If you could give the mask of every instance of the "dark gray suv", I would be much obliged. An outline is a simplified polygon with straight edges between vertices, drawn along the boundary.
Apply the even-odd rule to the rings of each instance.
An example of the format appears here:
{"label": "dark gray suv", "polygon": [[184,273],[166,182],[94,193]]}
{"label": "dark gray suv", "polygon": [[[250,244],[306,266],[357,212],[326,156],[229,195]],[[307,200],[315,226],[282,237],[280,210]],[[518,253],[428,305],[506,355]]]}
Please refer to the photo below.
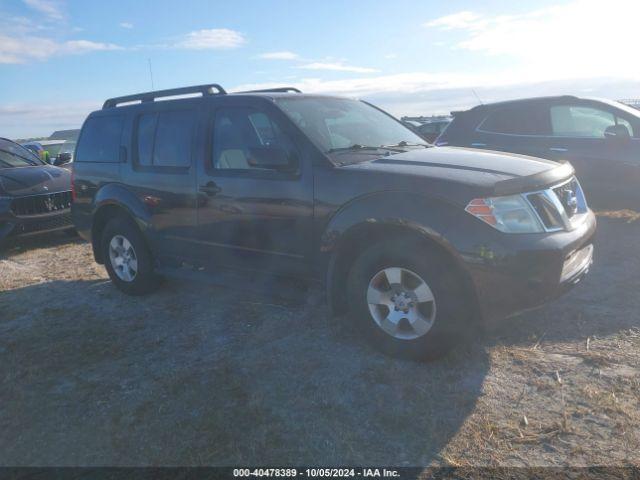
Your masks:
{"label": "dark gray suv", "polygon": [[[334,312],[349,312],[361,333],[386,352],[414,358],[434,358],[479,326],[553,299],[582,279],[591,266],[595,221],[570,164],[475,150],[432,147],[390,115],[365,102],[336,97],[303,94],[291,88],[228,94],[217,84],[189,88],[140,94],[108,100],[103,109],[92,113],[82,127],[74,163],[74,222],[80,234],[92,243],[96,261],[104,264],[114,284],[126,294],[139,295],[157,290],[161,274],[213,279],[244,290],[259,283],[270,293],[312,282],[323,286]],[[157,99],[189,93],[200,96],[161,101]]]}

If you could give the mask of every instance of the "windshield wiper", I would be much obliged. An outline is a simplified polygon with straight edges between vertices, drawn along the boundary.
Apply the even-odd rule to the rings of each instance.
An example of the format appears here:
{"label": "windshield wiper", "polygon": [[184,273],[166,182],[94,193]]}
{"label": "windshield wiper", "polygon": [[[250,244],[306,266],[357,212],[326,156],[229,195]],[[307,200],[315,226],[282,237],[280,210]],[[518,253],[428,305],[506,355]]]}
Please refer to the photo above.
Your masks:
{"label": "windshield wiper", "polygon": [[410,143],[406,141],[402,140],[404,141],[401,141],[396,144],[386,145],[381,146],[385,148],[404,147],[414,147],[421,146],[426,148],[430,148],[433,146],[429,144],[419,143]]}
{"label": "windshield wiper", "polygon": [[384,150],[397,152],[402,154],[405,150],[400,149],[395,146],[369,146],[358,144],[354,144],[347,147],[343,147],[333,148],[325,152],[327,154],[331,153],[355,151],[375,151]]}

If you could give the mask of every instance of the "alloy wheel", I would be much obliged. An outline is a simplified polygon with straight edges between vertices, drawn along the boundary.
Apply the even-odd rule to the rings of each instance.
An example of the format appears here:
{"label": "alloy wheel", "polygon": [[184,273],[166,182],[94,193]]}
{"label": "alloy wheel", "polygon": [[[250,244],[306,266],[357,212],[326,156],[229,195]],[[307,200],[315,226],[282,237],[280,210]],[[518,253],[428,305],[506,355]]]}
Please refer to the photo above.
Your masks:
{"label": "alloy wheel", "polygon": [[436,313],[436,305],[435,298],[430,288],[424,279],[414,272],[408,269],[399,267],[389,267],[378,272],[371,278],[367,291],[367,301],[369,310],[373,319],[380,328],[389,335],[397,339],[406,340],[413,340],[423,336],[431,329],[435,321]]}

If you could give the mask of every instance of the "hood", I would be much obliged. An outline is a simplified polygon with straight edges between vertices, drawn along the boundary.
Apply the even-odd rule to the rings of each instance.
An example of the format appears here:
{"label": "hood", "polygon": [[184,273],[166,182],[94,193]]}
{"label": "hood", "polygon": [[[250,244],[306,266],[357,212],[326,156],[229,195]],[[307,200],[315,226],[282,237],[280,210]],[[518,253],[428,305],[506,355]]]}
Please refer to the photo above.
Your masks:
{"label": "hood", "polygon": [[43,193],[53,193],[63,191],[67,191],[71,189],[71,176],[70,172],[64,169],[49,165],[26,167],[12,168],[0,168],[0,194],[12,196],[20,196],[33,195]]}
{"label": "hood", "polygon": [[[403,153],[380,157],[367,161],[348,165],[340,168],[369,170],[442,180],[495,190],[497,185],[518,185],[525,190],[528,185],[526,179],[537,179],[529,186],[539,186],[540,182],[544,183],[548,175],[544,172],[550,172],[559,167],[558,163],[543,159],[508,153],[453,147],[436,147],[427,149],[418,149]],[[557,173],[550,176],[549,181],[556,181]],[[566,175],[568,170],[561,172]]]}

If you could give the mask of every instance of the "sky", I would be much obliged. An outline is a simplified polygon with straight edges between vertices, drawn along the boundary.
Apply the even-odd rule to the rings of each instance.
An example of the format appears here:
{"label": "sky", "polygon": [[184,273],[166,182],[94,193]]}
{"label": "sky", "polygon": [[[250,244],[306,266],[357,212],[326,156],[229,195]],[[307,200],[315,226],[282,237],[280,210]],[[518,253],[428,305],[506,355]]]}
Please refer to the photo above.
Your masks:
{"label": "sky", "polygon": [[640,98],[640,66],[637,61],[637,34],[640,5],[639,0],[523,0],[518,2],[498,0],[397,0],[393,1],[217,0],[0,0],[0,137],[18,138],[45,136],[58,129],[78,128],[89,112],[100,107],[106,98],[151,90],[220,82],[228,91],[278,86],[295,86],[308,93],[326,93],[366,99],[398,116],[440,114],[492,101],[529,96],[565,94],[614,98]]}

